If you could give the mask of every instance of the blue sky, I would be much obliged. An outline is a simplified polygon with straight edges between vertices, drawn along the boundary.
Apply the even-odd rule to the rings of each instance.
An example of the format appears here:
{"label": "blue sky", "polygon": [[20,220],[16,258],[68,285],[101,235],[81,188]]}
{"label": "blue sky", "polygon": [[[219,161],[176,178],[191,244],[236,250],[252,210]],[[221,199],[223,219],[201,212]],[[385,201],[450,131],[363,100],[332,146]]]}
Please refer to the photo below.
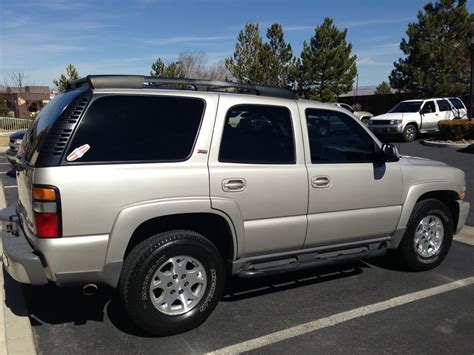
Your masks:
{"label": "blue sky", "polygon": [[[104,73],[148,74],[152,62],[158,56],[169,62],[177,59],[180,52],[206,51],[210,62],[217,62],[232,55],[238,33],[247,22],[259,22],[263,29],[262,34],[271,23],[277,22],[282,24],[287,40],[292,44],[295,55],[300,54],[304,40],[308,40],[325,17],[332,17],[339,28],[348,27],[348,39],[353,45],[353,51],[358,57],[359,85],[375,85],[387,79],[395,60],[400,57],[399,43],[406,31],[408,22],[416,20],[416,14],[427,1],[409,0],[245,0],[133,0],[123,1],[101,0],[0,0],[0,83],[4,83],[11,71],[21,71],[27,74],[29,80],[32,84],[53,86],[52,80],[58,77],[68,63],[74,64],[81,75]],[[472,13],[474,7],[472,2],[468,6]]]}

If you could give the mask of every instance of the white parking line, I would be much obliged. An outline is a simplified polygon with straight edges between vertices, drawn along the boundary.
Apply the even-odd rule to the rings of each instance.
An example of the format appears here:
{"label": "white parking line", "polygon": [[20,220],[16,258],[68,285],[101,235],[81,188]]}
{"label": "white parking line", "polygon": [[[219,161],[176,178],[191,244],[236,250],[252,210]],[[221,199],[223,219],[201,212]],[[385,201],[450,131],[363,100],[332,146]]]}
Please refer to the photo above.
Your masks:
{"label": "white parking line", "polygon": [[17,188],[17,185],[7,185],[9,186],[4,186],[4,188]]}
{"label": "white parking line", "polygon": [[321,329],[339,324],[357,318],[365,316],[403,305],[429,297],[451,291],[456,289],[474,284],[474,276],[439,286],[415,292],[397,297],[381,302],[361,307],[320,319],[266,335],[217,350],[207,354],[236,354],[256,349],[295,337],[299,336]]}

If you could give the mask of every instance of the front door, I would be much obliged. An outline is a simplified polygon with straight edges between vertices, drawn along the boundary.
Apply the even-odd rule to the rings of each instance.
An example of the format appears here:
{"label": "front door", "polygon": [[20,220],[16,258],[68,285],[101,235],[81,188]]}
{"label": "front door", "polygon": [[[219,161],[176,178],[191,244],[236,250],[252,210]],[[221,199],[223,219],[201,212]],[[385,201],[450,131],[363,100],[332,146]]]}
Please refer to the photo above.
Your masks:
{"label": "front door", "polygon": [[308,228],[305,248],[328,244],[341,243],[386,236],[394,231],[401,213],[402,179],[398,163],[375,163],[376,144],[365,129],[351,117],[340,111],[307,107],[300,109],[300,114],[306,117],[305,141],[309,141],[307,156],[309,183]]}
{"label": "front door", "polygon": [[245,256],[299,249],[303,246],[307,224],[306,215],[308,200],[308,188],[307,173],[304,158],[301,129],[298,119],[298,108],[294,101],[284,105],[270,100],[269,105],[263,105],[261,99],[242,96],[221,95],[212,142],[209,160],[211,202],[213,207],[229,214],[233,213],[230,209],[234,208],[240,212],[244,228],[244,242],[238,246],[238,256]]}

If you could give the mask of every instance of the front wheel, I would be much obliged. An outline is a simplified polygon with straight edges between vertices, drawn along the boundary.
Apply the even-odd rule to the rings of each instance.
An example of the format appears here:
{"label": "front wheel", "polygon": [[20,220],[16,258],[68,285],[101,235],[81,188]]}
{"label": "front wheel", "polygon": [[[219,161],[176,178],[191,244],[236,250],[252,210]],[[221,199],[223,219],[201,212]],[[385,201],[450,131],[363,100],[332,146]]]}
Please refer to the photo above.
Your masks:
{"label": "front wheel", "polygon": [[415,206],[409,220],[405,233],[397,251],[401,261],[405,266],[414,271],[423,271],[432,269],[439,265],[445,258],[450,248],[453,237],[453,223],[450,210],[441,201],[434,199],[426,199],[418,202]]}
{"label": "front wheel", "polygon": [[191,329],[199,325],[209,316],[216,306],[223,292],[225,279],[224,265],[221,255],[214,245],[198,233],[191,231],[170,231],[148,238],[136,246],[126,258],[119,284],[119,293],[121,301],[127,314],[132,322],[149,334],[157,336],[165,336],[180,333]]}
{"label": "front wheel", "polygon": [[417,128],[412,124],[407,124],[404,129],[403,132],[403,138],[405,142],[411,142],[415,140],[417,133]]}
{"label": "front wheel", "polygon": [[365,117],[361,119],[361,122],[365,124],[365,125],[369,125],[368,124],[370,120],[370,118]]}

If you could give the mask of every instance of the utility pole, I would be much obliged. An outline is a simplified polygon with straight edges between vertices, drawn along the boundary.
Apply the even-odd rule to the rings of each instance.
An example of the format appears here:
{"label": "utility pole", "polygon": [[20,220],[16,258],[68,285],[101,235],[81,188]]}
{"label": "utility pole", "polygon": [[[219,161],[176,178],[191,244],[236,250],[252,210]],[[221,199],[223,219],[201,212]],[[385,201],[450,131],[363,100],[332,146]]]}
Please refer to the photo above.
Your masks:
{"label": "utility pole", "polygon": [[471,24],[471,28],[469,36],[470,36],[470,51],[471,61],[470,92],[470,101],[468,109],[468,119],[471,120],[473,119],[474,107],[474,21],[472,21]]}

